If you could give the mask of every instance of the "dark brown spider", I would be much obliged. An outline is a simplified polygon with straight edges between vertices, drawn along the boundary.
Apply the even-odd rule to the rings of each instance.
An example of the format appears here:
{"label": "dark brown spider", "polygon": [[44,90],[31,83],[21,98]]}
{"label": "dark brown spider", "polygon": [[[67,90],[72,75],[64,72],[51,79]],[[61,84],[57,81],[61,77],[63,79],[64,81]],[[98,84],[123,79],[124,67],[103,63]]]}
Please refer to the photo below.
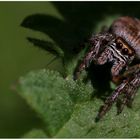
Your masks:
{"label": "dark brown spider", "polygon": [[97,116],[97,120],[99,120],[105,115],[107,111],[109,111],[113,103],[117,101],[120,94],[124,95],[122,101],[121,99],[121,104],[118,109],[117,114],[121,113],[125,105],[129,105],[130,106],[133,100],[137,90],[139,88],[140,84],[140,62],[139,64],[140,56],[140,20],[130,17],[121,17],[119,18],[113,22],[109,29],[90,38],[89,42],[92,46],[89,51],[85,56],[83,60],[78,67],[74,75],[74,78],[77,79],[81,71],[90,66],[91,62],[93,62],[98,65],[102,65],[106,63],[112,63],[111,73],[112,81],[118,85],[114,92],[113,91],[112,95],[107,98],[103,106],[101,106],[100,110]]}

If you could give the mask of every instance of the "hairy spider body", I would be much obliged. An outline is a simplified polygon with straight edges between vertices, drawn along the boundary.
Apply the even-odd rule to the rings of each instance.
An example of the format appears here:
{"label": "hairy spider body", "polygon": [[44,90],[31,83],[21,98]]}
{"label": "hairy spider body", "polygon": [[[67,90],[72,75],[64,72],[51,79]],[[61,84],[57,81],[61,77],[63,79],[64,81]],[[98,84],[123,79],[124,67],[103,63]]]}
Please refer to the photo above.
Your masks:
{"label": "hairy spider body", "polygon": [[[111,63],[112,65],[111,71],[112,81],[118,85],[114,92],[113,91],[112,95],[107,98],[103,106],[102,105],[96,119],[99,120],[105,115],[107,111],[109,111],[111,107],[114,102],[118,102],[119,100],[118,98],[120,94],[123,94],[123,98],[119,107],[117,113],[121,113],[125,105],[131,106],[133,100],[137,90],[139,88],[140,84],[140,62],[139,64],[140,56],[140,20],[130,17],[120,17],[112,23],[112,24],[109,29],[96,35],[93,35],[89,40],[89,42],[92,46],[88,52],[85,56],[83,60],[80,64],[76,69],[74,76],[75,80],[76,79],[78,78],[81,71],[90,66],[91,62],[93,62],[98,65],[102,65],[106,63]],[[134,61],[138,62],[134,65],[133,63]]]}

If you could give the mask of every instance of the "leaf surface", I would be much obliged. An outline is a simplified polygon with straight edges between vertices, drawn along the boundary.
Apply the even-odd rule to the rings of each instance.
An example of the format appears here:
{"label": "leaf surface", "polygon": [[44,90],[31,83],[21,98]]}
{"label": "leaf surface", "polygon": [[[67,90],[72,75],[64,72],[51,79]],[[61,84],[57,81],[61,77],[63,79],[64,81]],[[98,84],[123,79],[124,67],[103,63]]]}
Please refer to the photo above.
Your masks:
{"label": "leaf surface", "polygon": [[101,100],[96,98],[92,98],[94,90],[90,84],[85,84],[80,81],[81,80],[74,82],[70,76],[65,79],[57,72],[53,71],[45,70],[41,70],[37,71],[31,72],[24,77],[21,77],[19,82],[21,86],[18,86],[18,92],[28,103],[40,116],[44,122],[45,130],[49,133],[50,137],[57,138],[129,138],[140,137],[140,125],[138,125],[140,120],[139,99],[137,95],[132,109],[126,108],[124,110],[120,115],[116,115],[116,108],[115,104],[102,120],[97,123],[95,122],[95,118],[98,112],[99,108],[102,104]]}
{"label": "leaf surface", "polygon": [[47,136],[43,130],[39,129],[34,129],[30,131],[23,136],[23,138],[47,138]]}

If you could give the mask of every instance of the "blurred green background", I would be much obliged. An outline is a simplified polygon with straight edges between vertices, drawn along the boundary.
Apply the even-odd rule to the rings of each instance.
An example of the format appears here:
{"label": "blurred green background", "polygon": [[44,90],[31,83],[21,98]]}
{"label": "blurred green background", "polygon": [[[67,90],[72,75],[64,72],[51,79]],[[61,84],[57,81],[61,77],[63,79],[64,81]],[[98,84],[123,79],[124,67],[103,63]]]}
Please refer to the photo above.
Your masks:
{"label": "blurred green background", "polygon": [[21,27],[20,25],[24,18],[29,15],[35,13],[47,13],[51,15],[58,15],[53,5],[47,2],[46,3],[30,2],[0,2],[0,43],[1,41],[0,48],[0,137],[18,137],[22,135],[33,127],[38,127],[40,123],[39,118],[35,117],[34,113],[27,105],[25,101],[16,94],[12,89],[12,87],[19,77],[30,71],[30,70],[43,68],[46,66],[47,62],[51,60],[53,56],[47,52],[45,53],[33,47],[26,39],[27,36],[38,36],[43,39],[45,35],[40,33],[32,32],[28,30]]}
{"label": "blurred green background", "polygon": [[[97,30],[99,25],[103,25],[106,23],[110,23],[115,16],[126,15],[134,16],[140,18],[139,8],[140,10],[140,4],[135,2],[90,2],[92,3],[86,2],[0,2],[0,66],[0,137],[20,137],[29,130],[33,128],[42,126],[40,120],[33,110],[31,110],[24,100],[14,91],[13,92],[12,88],[20,76],[21,76],[32,70],[38,69],[45,68],[48,62],[52,60],[54,56],[49,53],[36,48],[32,47],[33,45],[26,40],[26,36],[31,36],[36,38],[45,39],[49,39],[49,36],[43,33],[21,27],[20,25],[25,18],[30,15],[39,13],[46,14],[66,22],[66,27],[63,31],[65,36],[59,36],[62,40],[62,42],[57,41],[58,45],[63,44],[63,38],[67,39],[64,45],[69,44],[76,45],[85,38],[93,31]],[[53,69],[58,68],[59,64],[57,60],[51,65],[50,63],[49,68]],[[68,29],[72,29],[75,31],[69,35],[67,33]],[[61,30],[54,27],[55,32],[61,32]]]}

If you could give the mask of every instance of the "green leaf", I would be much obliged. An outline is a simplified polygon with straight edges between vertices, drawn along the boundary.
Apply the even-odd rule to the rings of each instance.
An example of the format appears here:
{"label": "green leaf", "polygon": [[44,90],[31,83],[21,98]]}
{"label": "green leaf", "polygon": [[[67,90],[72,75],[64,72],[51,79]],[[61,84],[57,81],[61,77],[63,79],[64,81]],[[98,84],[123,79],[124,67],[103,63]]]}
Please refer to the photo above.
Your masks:
{"label": "green leaf", "polygon": [[53,43],[49,41],[46,41],[42,40],[29,37],[27,37],[28,41],[32,43],[33,43],[34,46],[41,48],[44,50],[48,51],[53,54],[60,57],[64,57],[64,53],[61,48],[60,48]]}
{"label": "green leaf", "polygon": [[31,72],[24,77],[20,78],[18,89],[19,94],[25,99],[28,103],[40,116],[44,122],[45,128],[50,137],[57,138],[123,138],[140,137],[140,125],[138,125],[140,120],[139,97],[134,102],[133,109],[125,108],[123,112],[119,115],[116,115],[116,108],[115,104],[102,120],[97,123],[95,122],[95,118],[98,112],[99,108],[102,104],[102,101],[98,99],[92,97],[94,90],[90,84],[85,84],[80,81],[81,80],[74,82],[70,76],[65,79],[57,72],[53,71],[45,70],[41,70],[39,71]]}
{"label": "green leaf", "polygon": [[36,72],[32,72],[23,78],[20,79],[20,83],[21,85],[19,89],[19,92],[21,96],[27,100],[27,101],[36,111],[41,116],[44,121],[51,136],[55,135],[60,128],[68,121],[73,111],[74,106],[76,101],[88,100],[90,98],[90,94],[87,94],[86,90],[82,87],[78,87],[78,86],[74,81],[70,80],[65,80],[60,76],[58,72],[49,71],[43,70]]}
{"label": "green leaf", "polygon": [[100,103],[97,99],[94,103],[94,101],[87,102],[80,104],[78,104],[75,108],[75,110],[72,115],[71,118],[63,127],[57,134],[55,137],[60,138],[129,138],[140,137],[140,126],[136,124],[140,123],[139,122],[139,118],[140,112],[136,112],[133,110],[125,109],[123,113],[118,116],[116,116],[116,109],[113,105],[113,107],[110,112],[108,112],[106,116],[101,121],[97,123],[94,121],[98,111],[98,107],[100,106]]}
{"label": "green leaf", "polygon": [[23,136],[23,138],[47,138],[47,136],[43,130],[39,129],[34,129],[30,131]]}

